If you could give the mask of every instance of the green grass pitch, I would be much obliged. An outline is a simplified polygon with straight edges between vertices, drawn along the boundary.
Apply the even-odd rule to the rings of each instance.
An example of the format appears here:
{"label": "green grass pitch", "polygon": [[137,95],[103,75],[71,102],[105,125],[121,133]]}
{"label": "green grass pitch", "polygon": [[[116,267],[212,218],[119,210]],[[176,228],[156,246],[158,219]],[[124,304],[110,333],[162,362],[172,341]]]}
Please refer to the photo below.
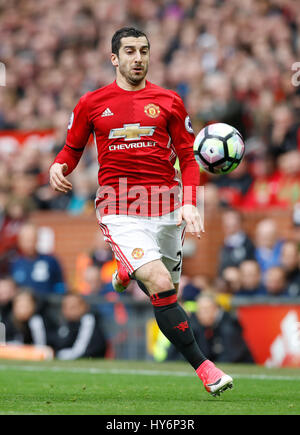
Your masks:
{"label": "green grass pitch", "polygon": [[52,414],[77,415],[81,414],[106,415],[257,415],[300,415],[300,369],[268,369],[263,367],[246,365],[218,365],[234,378],[234,389],[223,393],[219,398],[212,397],[204,389],[202,384],[187,363],[162,363],[127,361],[97,360],[82,360],[69,362],[57,361],[35,363],[0,360],[0,415],[16,414]]}

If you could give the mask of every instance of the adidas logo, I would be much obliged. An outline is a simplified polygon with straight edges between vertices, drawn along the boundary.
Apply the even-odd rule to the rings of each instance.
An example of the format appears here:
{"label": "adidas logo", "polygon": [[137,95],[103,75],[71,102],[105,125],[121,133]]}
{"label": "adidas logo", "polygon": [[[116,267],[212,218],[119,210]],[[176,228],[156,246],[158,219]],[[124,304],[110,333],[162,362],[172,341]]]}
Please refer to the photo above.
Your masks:
{"label": "adidas logo", "polygon": [[102,112],[101,117],[111,116],[114,115],[109,108],[107,108]]}

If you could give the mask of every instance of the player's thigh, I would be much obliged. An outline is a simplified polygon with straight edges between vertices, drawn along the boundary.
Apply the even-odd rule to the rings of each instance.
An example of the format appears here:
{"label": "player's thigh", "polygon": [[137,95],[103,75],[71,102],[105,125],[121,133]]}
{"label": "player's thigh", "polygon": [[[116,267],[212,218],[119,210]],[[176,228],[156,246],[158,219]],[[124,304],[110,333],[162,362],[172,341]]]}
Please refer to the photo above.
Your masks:
{"label": "player's thigh", "polygon": [[102,217],[101,222],[99,219],[99,224],[104,236],[104,238],[110,245],[117,260],[121,262],[130,275],[132,275],[139,268],[145,264],[161,258],[159,247],[155,239],[147,229],[144,222],[140,219],[128,216],[118,215],[110,215]]}

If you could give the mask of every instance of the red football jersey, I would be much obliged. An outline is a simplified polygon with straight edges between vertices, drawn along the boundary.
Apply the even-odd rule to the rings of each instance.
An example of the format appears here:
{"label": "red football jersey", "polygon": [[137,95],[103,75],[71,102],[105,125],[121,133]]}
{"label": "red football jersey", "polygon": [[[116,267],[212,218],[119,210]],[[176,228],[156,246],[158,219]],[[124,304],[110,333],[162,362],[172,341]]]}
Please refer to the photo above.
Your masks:
{"label": "red football jersey", "polygon": [[[106,213],[150,215],[154,216],[173,211],[181,205],[179,187],[182,181],[183,193],[183,203],[191,203],[196,205],[196,189],[200,182],[200,171],[193,152],[194,135],[189,117],[181,99],[175,92],[162,88],[147,81],[145,88],[135,91],[128,91],[120,88],[114,80],[112,84],[88,93],[81,97],[73,112],[69,123],[66,144],[56,158],[55,162],[68,164],[67,175],[73,171],[79,161],[89,137],[93,133],[98,155],[99,170],[98,175],[99,188],[97,193],[96,204],[102,215]],[[181,170],[181,182],[177,176],[177,172],[174,167],[176,156],[178,156]]]}

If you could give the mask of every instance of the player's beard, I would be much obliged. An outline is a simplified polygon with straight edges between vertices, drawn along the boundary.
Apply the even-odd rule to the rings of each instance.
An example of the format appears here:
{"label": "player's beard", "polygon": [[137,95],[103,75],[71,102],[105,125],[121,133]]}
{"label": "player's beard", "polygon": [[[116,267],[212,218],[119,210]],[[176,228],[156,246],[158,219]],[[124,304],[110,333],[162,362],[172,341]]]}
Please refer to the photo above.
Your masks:
{"label": "player's beard", "polygon": [[140,66],[143,67],[139,73],[134,71],[132,66],[129,69],[121,64],[119,64],[119,72],[125,79],[128,83],[134,86],[138,85],[143,81],[147,74],[148,70],[148,64]]}

